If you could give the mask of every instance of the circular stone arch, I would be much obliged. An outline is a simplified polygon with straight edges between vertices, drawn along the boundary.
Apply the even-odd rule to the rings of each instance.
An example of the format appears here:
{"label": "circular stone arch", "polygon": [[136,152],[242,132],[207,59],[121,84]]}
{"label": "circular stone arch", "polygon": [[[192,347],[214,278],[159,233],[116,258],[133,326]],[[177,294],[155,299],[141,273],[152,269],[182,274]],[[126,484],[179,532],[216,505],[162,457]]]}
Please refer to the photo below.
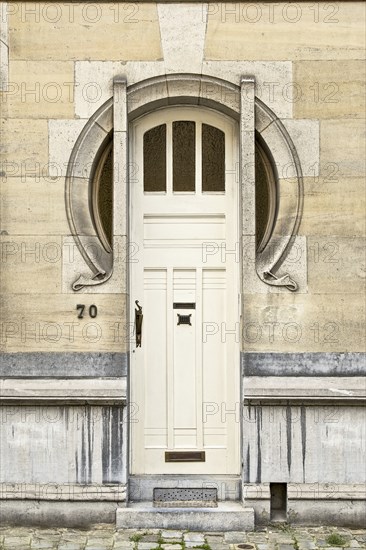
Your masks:
{"label": "circular stone arch", "polygon": [[[256,137],[271,159],[272,167],[275,174],[275,185],[270,199],[275,206],[272,226],[265,243],[256,251],[256,270],[260,279],[267,284],[286,287],[290,290],[297,290],[297,283],[287,274],[277,278],[276,273],[284,260],[297,234],[301,218],[303,203],[303,181],[300,161],[295,147],[283,123],[269,107],[256,97],[255,102],[255,125]],[[113,251],[99,236],[93,213],[93,186],[94,178],[100,158],[113,135],[113,98],[109,98],[89,120],[76,141],[69,160],[66,178],[65,199],[67,216],[71,231],[80,252],[91,272],[90,278],[80,277],[73,284],[73,290],[79,290],[85,286],[100,284],[109,279],[113,271]],[[165,106],[192,105],[208,107],[227,115],[239,121],[241,95],[239,86],[221,79],[204,75],[188,74],[171,74],[147,79],[127,87],[127,110],[128,120],[132,121],[138,117]]]}

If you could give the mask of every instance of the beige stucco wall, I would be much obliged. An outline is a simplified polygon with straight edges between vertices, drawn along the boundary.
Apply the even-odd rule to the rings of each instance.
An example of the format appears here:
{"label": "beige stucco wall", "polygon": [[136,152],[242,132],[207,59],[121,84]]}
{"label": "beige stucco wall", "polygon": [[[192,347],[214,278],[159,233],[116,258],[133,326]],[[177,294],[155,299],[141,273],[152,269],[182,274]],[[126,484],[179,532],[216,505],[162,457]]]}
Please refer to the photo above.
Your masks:
{"label": "beige stucco wall", "polygon": [[[172,4],[100,4],[87,8],[83,5],[38,3],[8,4],[9,76],[8,90],[1,93],[1,260],[1,351],[126,351],[128,338],[125,328],[125,296],[102,287],[74,294],[69,283],[81,264],[77,249],[70,237],[64,202],[66,164],[72,147],[86,120],[111,94],[112,76],[126,72],[129,83],[166,72],[203,72],[240,83],[237,74],[253,74],[258,80],[258,95],[279,115],[297,146],[304,173],[305,202],[299,240],[287,262],[287,271],[301,282],[298,293],[245,283],[243,349],[247,351],[330,351],[364,351],[365,289],[364,223],[365,203],[365,122],[364,87],[365,67],[363,62],[365,5],[361,2],[320,3],[318,11],[313,2],[297,4],[299,9],[280,3],[262,4],[256,12],[246,4]],[[98,318],[77,319],[76,304],[98,306]]]}

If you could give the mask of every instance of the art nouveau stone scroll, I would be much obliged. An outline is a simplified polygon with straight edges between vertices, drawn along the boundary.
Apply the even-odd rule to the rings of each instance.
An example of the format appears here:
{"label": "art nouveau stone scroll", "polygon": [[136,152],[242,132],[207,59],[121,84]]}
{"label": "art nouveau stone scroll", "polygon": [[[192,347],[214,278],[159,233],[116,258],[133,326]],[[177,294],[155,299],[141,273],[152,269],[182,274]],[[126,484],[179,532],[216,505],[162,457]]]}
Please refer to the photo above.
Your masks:
{"label": "art nouveau stone scroll", "polygon": [[[238,120],[241,134],[240,179],[242,202],[243,238],[253,249],[255,271],[263,283],[273,286],[284,287],[292,291],[297,290],[297,284],[288,273],[281,273],[281,265],[289,250],[297,233],[301,217],[303,197],[303,188],[301,167],[295,147],[285,127],[272,110],[255,96],[255,83],[253,77],[243,77],[240,86],[217,78],[192,74],[173,74],[151,78],[127,87],[124,77],[116,77],[114,83],[114,97],[108,100],[91,118],[82,131],[71,154],[66,179],[66,209],[72,234],[90,272],[81,274],[72,284],[75,291],[85,287],[99,285],[111,278],[115,262],[113,251],[104,244],[94,218],[92,205],[94,174],[98,159],[113,136],[114,164],[113,192],[114,196],[113,246],[122,239],[127,239],[128,126],[127,121],[164,106],[188,104],[213,108]],[[276,211],[267,242],[261,250],[255,250],[255,214],[254,153],[255,135],[259,136],[271,155],[276,177],[271,199]]]}

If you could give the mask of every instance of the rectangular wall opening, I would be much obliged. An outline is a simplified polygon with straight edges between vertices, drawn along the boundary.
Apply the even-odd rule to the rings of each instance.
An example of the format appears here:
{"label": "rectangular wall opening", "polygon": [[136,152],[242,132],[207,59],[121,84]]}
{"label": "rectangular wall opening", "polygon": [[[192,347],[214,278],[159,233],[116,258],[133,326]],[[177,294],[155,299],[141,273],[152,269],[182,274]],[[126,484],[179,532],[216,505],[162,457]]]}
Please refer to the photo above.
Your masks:
{"label": "rectangular wall opening", "polygon": [[271,521],[279,521],[279,522],[287,520],[287,483],[270,483],[270,494],[271,500],[270,502],[271,506],[270,511],[270,515]]}

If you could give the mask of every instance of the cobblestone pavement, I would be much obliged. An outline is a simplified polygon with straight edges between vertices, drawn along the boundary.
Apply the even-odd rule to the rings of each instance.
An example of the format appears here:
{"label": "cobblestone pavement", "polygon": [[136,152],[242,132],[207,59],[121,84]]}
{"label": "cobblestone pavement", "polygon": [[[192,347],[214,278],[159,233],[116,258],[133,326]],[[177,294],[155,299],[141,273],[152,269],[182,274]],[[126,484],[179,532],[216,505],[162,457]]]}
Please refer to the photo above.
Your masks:
{"label": "cobblestone pavement", "polygon": [[356,530],[328,527],[293,527],[284,525],[259,529],[254,532],[206,533],[174,531],[170,530],[163,531],[149,530],[144,532],[132,530],[116,530],[107,525],[100,525],[91,530],[26,528],[20,527],[0,528],[0,550],[107,550],[177,550],[193,548],[204,550],[338,550],[345,548],[360,549],[366,549],[366,530]]}

